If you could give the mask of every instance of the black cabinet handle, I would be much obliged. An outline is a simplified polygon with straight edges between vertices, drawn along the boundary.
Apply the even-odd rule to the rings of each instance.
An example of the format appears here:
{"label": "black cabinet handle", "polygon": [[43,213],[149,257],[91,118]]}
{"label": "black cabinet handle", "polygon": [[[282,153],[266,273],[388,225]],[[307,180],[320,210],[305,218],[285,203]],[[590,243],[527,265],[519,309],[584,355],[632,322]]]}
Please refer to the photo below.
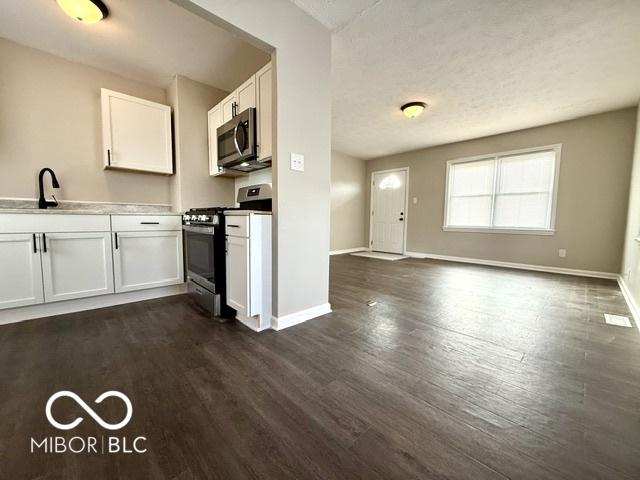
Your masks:
{"label": "black cabinet handle", "polygon": [[45,233],[42,234],[43,246],[43,252],[46,253],[47,253],[46,235]]}
{"label": "black cabinet handle", "polygon": [[149,222],[141,221],[140,224],[143,225],[159,225],[160,222]]}
{"label": "black cabinet handle", "polygon": [[111,164],[111,154],[110,149],[107,149],[108,163],[109,167]]}
{"label": "black cabinet handle", "polygon": [[226,226],[230,227],[235,228],[240,228],[240,226],[238,225],[229,224]]}
{"label": "black cabinet handle", "polygon": [[118,249],[119,248],[118,239],[118,233],[116,232],[114,232],[115,242],[115,249]]}
{"label": "black cabinet handle", "polygon": [[32,237],[33,241],[33,253],[37,253],[36,235],[34,232]]}

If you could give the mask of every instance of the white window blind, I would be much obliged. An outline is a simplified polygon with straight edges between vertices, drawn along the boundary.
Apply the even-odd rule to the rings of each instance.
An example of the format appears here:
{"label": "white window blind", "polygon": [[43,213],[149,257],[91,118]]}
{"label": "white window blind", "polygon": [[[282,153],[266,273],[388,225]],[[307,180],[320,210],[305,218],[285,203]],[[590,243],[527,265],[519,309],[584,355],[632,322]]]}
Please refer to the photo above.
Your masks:
{"label": "white window blind", "polygon": [[448,163],[448,180],[444,228],[457,229],[544,231],[553,231],[554,187],[559,151],[559,147],[547,147],[539,150],[494,155],[480,159],[453,161]]}
{"label": "white window blind", "polygon": [[459,226],[491,226],[491,215],[495,165],[495,160],[488,160],[465,163],[454,164],[450,170],[450,177],[449,224]]}

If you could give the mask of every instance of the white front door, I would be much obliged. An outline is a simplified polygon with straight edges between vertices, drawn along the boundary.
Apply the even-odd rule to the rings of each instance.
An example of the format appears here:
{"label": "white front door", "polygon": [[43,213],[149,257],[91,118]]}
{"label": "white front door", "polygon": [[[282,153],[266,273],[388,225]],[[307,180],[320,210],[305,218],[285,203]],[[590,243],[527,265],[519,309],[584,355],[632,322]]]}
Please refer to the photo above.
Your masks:
{"label": "white front door", "polygon": [[404,243],[406,215],[406,192],[407,170],[395,170],[382,172],[373,172],[372,179],[371,237],[371,250],[399,254],[404,253]]}

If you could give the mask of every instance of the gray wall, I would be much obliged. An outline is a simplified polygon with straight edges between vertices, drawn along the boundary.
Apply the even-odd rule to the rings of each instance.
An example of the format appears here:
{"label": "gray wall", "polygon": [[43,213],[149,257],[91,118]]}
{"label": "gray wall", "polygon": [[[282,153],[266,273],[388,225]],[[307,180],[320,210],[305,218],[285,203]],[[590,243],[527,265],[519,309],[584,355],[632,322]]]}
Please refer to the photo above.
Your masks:
{"label": "gray wall", "polygon": [[[410,166],[407,251],[416,252],[616,273],[620,271],[625,228],[636,120],[636,108],[629,108],[560,123],[415,151],[368,161],[368,171]],[[444,206],[446,161],[457,158],[552,144],[562,143],[562,155],[559,178],[558,199],[555,236],[447,232],[442,231]],[[567,258],[560,258],[557,251],[562,248],[567,250]],[[418,203],[412,204],[411,197],[417,197]]]}
{"label": "gray wall", "polygon": [[175,173],[172,179],[172,202],[174,209],[181,211],[195,207],[218,206],[234,206],[234,182],[233,178],[213,177],[209,176],[208,123],[208,111],[225,97],[228,92],[200,83],[183,76],[177,75],[168,90],[168,100],[173,108],[173,121],[175,145]]}
{"label": "gray wall", "polygon": [[100,87],[102,87],[166,104],[166,94],[164,89],[143,84],[102,70],[71,62],[59,57],[0,38],[0,166],[0,197],[38,198],[37,173],[43,166],[54,168],[62,187],[56,194],[57,199],[70,200],[171,204],[170,178],[166,176],[131,172],[104,171],[102,152]]}
{"label": "gray wall", "polygon": [[[211,20],[226,26],[256,45],[274,49],[273,59],[275,70],[275,105],[273,177],[275,194],[274,217],[275,264],[274,283],[274,314],[279,317],[326,305],[328,301],[329,270],[331,106],[330,78],[331,66],[331,35],[328,30],[288,0],[237,1],[233,0],[173,0],[199,13],[208,12]],[[305,154],[305,172],[291,171],[288,165],[291,152]]]}
{"label": "gray wall", "polygon": [[367,169],[365,161],[336,151],[332,151],[331,176],[331,251],[365,247],[367,242],[365,231],[367,201],[365,197],[367,186]]}
{"label": "gray wall", "polygon": [[627,222],[624,251],[623,261],[621,273],[635,302],[640,304],[640,244],[635,239],[640,236],[640,107],[636,129],[635,144],[629,201]]}

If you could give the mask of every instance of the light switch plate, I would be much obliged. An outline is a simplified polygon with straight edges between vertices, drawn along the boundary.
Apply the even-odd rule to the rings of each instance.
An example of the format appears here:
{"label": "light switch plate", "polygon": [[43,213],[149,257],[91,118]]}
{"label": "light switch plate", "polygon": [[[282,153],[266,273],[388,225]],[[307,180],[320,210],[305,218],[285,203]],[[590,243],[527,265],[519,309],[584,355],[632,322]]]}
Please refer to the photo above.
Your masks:
{"label": "light switch plate", "polygon": [[290,166],[291,170],[298,171],[304,171],[304,155],[295,153],[292,152],[290,156]]}
{"label": "light switch plate", "polygon": [[566,258],[566,249],[559,249],[558,253],[559,257],[564,258]]}

